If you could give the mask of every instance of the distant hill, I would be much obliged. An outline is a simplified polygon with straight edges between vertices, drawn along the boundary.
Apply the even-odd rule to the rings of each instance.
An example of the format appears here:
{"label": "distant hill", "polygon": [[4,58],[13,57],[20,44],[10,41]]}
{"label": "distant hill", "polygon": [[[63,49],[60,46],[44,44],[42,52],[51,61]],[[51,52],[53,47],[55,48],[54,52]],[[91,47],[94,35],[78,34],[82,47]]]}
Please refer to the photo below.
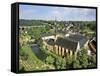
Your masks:
{"label": "distant hill", "polygon": [[30,26],[39,25],[43,24],[43,21],[39,20],[26,20],[22,19],[20,20],[19,21],[19,26]]}
{"label": "distant hill", "polygon": [[[96,32],[96,21],[56,21],[57,25],[58,25],[60,26],[58,27],[63,26],[67,24],[71,24],[70,23],[74,25],[74,27],[78,28],[79,27],[81,29],[86,28],[90,28],[91,30],[95,30]],[[46,25],[48,28],[48,25],[52,25],[50,27],[52,26],[53,28],[55,24],[55,21],[49,20],[51,21],[41,20],[30,20],[20,19],[19,22],[19,26],[33,26]]]}

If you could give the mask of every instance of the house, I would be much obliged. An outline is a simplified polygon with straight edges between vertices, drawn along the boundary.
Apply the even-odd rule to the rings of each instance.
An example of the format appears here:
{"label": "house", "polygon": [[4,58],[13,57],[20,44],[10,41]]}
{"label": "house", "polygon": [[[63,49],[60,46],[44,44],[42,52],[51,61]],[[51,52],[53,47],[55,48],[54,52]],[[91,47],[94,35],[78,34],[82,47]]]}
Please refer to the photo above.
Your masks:
{"label": "house", "polygon": [[88,46],[91,51],[91,55],[97,54],[96,53],[96,47],[97,49],[96,45],[97,46],[96,42],[96,38],[94,37],[93,39],[89,41]]}

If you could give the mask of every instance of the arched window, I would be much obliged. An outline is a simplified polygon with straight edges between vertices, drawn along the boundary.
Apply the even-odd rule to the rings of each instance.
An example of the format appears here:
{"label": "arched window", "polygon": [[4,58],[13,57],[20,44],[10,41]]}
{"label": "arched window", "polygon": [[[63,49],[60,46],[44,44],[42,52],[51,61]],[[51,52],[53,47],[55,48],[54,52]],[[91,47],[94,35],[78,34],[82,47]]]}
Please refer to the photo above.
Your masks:
{"label": "arched window", "polygon": [[70,55],[70,50],[68,48],[68,55]]}
{"label": "arched window", "polygon": [[66,49],[64,49],[64,56],[67,56]]}

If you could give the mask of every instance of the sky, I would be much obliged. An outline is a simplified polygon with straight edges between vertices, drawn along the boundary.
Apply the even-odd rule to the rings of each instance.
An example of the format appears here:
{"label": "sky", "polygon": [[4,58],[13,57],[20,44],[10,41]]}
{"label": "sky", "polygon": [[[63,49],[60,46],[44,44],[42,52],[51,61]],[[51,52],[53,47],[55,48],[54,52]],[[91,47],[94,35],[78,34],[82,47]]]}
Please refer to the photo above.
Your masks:
{"label": "sky", "polygon": [[19,19],[24,19],[35,20],[33,19],[38,20],[38,19],[41,20],[55,20],[55,19],[59,21],[95,21],[96,19],[96,10],[95,9],[85,8],[79,8],[73,7],[75,8],[71,7],[60,7],[54,6],[56,7],[48,6],[44,6],[30,5],[19,5]]}

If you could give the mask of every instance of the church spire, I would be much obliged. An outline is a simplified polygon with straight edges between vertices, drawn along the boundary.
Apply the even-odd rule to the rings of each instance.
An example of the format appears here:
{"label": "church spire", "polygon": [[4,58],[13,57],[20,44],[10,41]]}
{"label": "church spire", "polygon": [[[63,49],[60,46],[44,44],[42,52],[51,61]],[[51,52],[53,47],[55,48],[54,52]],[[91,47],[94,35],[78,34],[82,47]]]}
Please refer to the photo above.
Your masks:
{"label": "church spire", "polygon": [[54,26],[55,34],[54,32],[55,36],[55,42],[57,38],[57,20],[55,16]]}

